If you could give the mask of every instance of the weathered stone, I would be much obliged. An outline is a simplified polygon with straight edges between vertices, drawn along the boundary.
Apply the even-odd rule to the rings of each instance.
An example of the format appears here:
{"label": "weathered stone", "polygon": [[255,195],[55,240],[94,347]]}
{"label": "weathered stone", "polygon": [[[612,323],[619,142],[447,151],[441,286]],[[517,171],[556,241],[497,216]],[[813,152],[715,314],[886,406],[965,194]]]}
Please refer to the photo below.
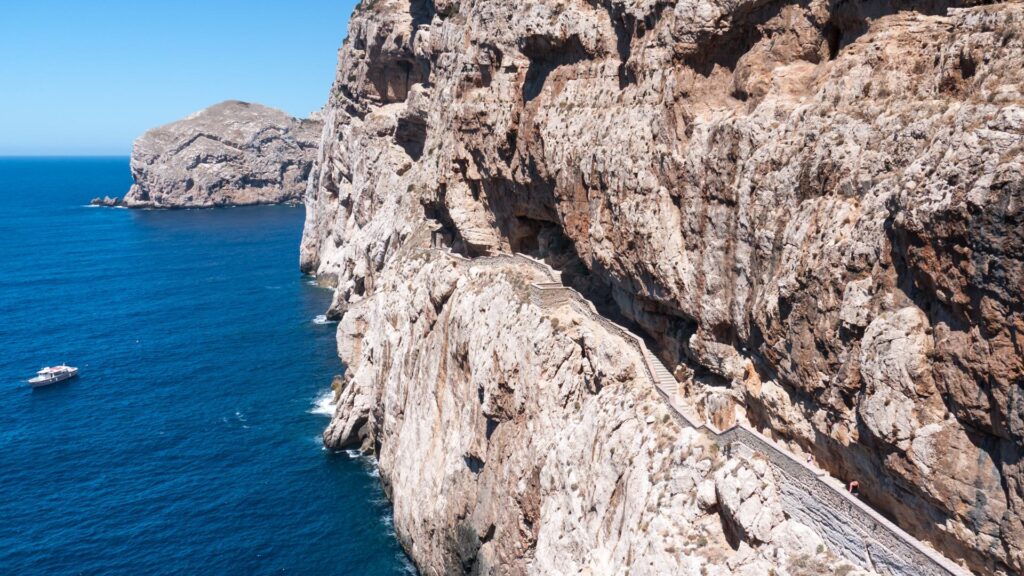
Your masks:
{"label": "weathered stone", "polygon": [[[339,345],[349,364],[335,416],[323,437],[331,448],[357,447],[377,453],[382,482],[394,497],[395,532],[424,573],[595,574],[623,573],[758,574],[789,553],[770,541],[783,513],[766,462],[758,459],[735,473],[733,461],[715,472],[725,457],[697,431],[679,428],[646,380],[637,376],[644,370],[639,354],[618,336],[569,305],[544,309],[533,303],[525,285],[547,279],[523,262],[492,260],[463,261],[439,251],[420,251],[407,244],[405,252],[394,257],[379,277],[374,296],[351,303],[339,328]],[[718,499],[730,519],[734,513],[752,547],[734,553],[722,531]],[[842,565],[828,550],[815,548],[813,556],[824,566]],[[733,475],[720,481],[724,469]]]}
{"label": "weathered stone", "polygon": [[767,469],[764,461],[748,461],[742,458],[736,458],[729,461],[715,476],[716,495],[725,519],[740,538],[744,541],[752,543],[764,543],[771,542],[773,529],[785,520],[774,481]]}
{"label": "weathered stone", "polygon": [[[748,418],[799,445],[837,477],[860,480],[864,496],[907,530],[984,575],[1024,572],[1024,354],[1024,221],[1024,35],[1024,7],[1015,1],[946,11],[957,2],[571,2],[544,0],[531,3],[377,0],[355,13],[326,114],[324,137],[310,184],[300,265],[337,286],[335,310],[341,313],[419,276],[394,268],[413,244],[426,242],[423,220],[436,222],[439,241],[470,257],[507,250],[528,253],[561,268],[563,279],[645,331],[669,365],[687,364],[685,390],[700,398],[704,387],[731,388],[745,403]],[[395,522],[418,562],[439,568],[463,544],[446,544],[426,532],[457,534],[439,512],[428,521],[410,512]],[[556,572],[581,567],[567,552],[583,544],[550,528],[544,548],[499,529],[488,544],[511,538],[518,549],[479,557],[486,567],[519,553]],[[377,360],[354,372],[365,393],[366,434],[387,422],[380,407],[418,379],[386,375]],[[617,572],[626,558],[610,539],[595,545],[584,503],[556,518],[594,548],[592,572]],[[444,468],[437,455],[484,460],[482,444],[407,445],[401,448]],[[542,344],[512,309],[505,307],[506,348]],[[382,472],[413,477],[418,464],[382,458]],[[424,496],[408,482],[392,484],[397,507]],[[524,448],[499,460],[509,476],[526,474],[512,463],[535,454]],[[743,542],[752,556],[729,553],[734,565],[754,566],[762,548]],[[530,420],[523,405],[506,399],[499,413]],[[364,341],[379,330],[397,338],[382,318],[367,324]],[[406,339],[402,346],[378,344],[375,359],[415,345]],[[377,451],[396,451],[394,436],[382,435]],[[582,416],[570,410],[556,415],[562,425]],[[342,421],[332,428],[341,439],[354,427]],[[485,507],[511,497],[487,492]],[[478,372],[487,360],[465,364]],[[489,525],[473,525],[479,539]],[[489,302],[473,313],[485,318]]]}
{"label": "weathered stone", "polygon": [[219,206],[302,202],[309,173],[321,134],[321,121],[295,119],[281,111],[259,105],[235,101],[227,101],[196,113],[182,120],[148,131],[136,140],[131,160],[132,173],[135,183],[120,204],[133,208],[201,208]]}

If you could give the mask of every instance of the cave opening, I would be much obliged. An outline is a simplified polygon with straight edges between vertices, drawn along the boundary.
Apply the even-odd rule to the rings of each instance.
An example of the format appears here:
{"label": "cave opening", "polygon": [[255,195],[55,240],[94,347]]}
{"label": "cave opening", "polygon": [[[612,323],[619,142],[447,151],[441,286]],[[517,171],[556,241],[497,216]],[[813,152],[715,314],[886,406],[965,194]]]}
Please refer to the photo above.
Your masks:
{"label": "cave opening", "polygon": [[395,131],[394,137],[397,144],[403,148],[408,156],[414,161],[418,161],[422,156],[424,151],[427,134],[427,124],[426,119],[412,116],[404,116],[398,120]]}
{"label": "cave opening", "polygon": [[524,39],[519,46],[520,50],[530,61],[522,88],[522,97],[524,102],[530,102],[540,95],[550,74],[560,67],[572,65],[590,58],[579,37],[575,34],[565,39],[557,42],[553,39],[545,36],[531,36]]}

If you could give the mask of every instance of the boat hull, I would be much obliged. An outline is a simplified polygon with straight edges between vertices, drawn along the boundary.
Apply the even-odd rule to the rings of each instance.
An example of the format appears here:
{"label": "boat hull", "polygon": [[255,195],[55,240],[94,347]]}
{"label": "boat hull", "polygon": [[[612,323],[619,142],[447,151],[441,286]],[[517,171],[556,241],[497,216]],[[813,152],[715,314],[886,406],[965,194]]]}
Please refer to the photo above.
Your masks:
{"label": "boat hull", "polygon": [[73,372],[42,378],[40,377],[34,378],[28,381],[29,385],[34,389],[56,384],[62,382],[75,378],[78,374],[77,369]]}

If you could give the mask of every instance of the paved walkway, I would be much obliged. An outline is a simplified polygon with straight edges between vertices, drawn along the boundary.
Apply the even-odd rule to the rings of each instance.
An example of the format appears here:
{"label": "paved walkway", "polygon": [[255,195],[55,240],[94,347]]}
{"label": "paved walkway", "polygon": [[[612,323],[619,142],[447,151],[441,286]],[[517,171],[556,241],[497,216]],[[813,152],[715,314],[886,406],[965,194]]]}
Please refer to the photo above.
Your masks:
{"label": "paved walkway", "polygon": [[553,282],[531,284],[531,299],[544,308],[571,305],[631,343],[644,360],[648,378],[681,424],[705,433],[728,451],[738,450],[761,454],[771,462],[780,483],[784,503],[790,515],[815,528],[834,550],[860,566],[880,573],[904,576],[970,576],[970,572],[955,564],[926,544],[908,534],[865,503],[847,492],[843,484],[823,470],[803,462],[801,458],[752,428],[741,423],[726,430],[718,430],[710,422],[704,421],[679,392],[679,384],[671,372],[646,345],[642,338],[599,314],[593,304],[576,291]]}
{"label": "paved walkway", "polygon": [[806,463],[801,458],[749,426],[738,424],[726,430],[719,430],[703,419],[679,392],[679,384],[671,372],[649,348],[641,337],[601,315],[589,300],[561,283],[560,273],[541,261],[520,254],[500,255],[470,259],[445,249],[430,249],[462,260],[483,263],[511,262],[532,267],[544,274],[549,281],[531,284],[531,301],[540,308],[550,310],[569,305],[624,339],[644,360],[646,376],[669,407],[678,422],[706,434],[726,451],[762,455],[772,464],[787,513],[799,521],[814,528],[833,550],[861,567],[885,574],[904,576],[971,576],[970,572],[954,563],[927,545],[907,533],[859,499],[849,494],[842,483],[821,469]]}

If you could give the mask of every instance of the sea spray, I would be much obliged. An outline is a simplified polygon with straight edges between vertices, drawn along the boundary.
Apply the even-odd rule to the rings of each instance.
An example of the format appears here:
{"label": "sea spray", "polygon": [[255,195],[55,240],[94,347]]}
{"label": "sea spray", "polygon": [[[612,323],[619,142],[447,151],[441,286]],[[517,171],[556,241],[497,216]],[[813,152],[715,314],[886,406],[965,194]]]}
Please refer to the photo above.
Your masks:
{"label": "sea spray", "polygon": [[308,413],[331,417],[334,415],[337,405],[334,398],[334,390],[327,390],[315,399],[313,406]]}

